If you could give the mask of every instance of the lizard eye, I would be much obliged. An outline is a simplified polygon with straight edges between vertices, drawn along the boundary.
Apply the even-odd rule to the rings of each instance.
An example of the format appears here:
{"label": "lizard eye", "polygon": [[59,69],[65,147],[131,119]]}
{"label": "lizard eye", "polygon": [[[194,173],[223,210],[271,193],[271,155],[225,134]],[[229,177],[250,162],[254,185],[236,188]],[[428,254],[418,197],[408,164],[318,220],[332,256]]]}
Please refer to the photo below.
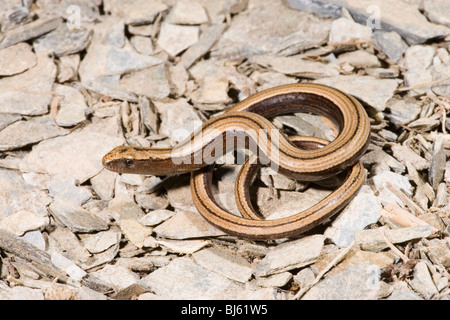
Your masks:
{"label": "lizard eye", "polygon": [[134,161],[130,159],[126,159],[125,161],[125,165],[128,167],[130,167],[134,165]]}

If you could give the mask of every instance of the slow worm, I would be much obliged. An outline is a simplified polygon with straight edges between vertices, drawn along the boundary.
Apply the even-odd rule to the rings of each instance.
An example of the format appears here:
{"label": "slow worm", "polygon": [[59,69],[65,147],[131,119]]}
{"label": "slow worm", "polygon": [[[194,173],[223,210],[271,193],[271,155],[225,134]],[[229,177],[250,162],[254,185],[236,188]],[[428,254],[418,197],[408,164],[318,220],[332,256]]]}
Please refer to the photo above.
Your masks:
{"label": "slow worm", "polygon": [[[356,99],[336,89],[324,85],[300,83],[281,86],[260,92],[240,102],[223,114],[206,121],[201,127],[173,148],[142,148],[127,146],[117,147],[104,156],[103,165],[108,169],[116,172],[155,175],[167,175],[193,172],[191,184],[195,204],[200,212],[212,223],[218,227],[243,237],[259,239],[266,239],[290,235],[320,223],[326,217],[342,208],[348,200],[360,187],[362,166],[357,162],[368,147],[370,132],[369,119],[364,109]],[[236,221],[229,214],[221,215],[218,206],[211,206],[211,195],[208,191],[207,181],[210,176],[205,168],[226,153],[237,148],[249,148],[254,151],[251,146],[256,146],[259,161],[276,169],[281,173],[292,178],[312,181],[327,178],[353,166],[348,177],[342,186],[325,199],[331,204],[322,209],[315,206],[313,210],[323,210],[318,214],[302,214],[292,216],[292,220],[287,219],[278,226],[260,228],[254,226],[266,223],[273,224],[263,220],[247,219]],[[316,148],[298,148],[267,119],[273,116],[296,112],[305,112],[324,116],[337,125],[339,134],[334,141],[320,147],[312,139],[308,142],[316,144]],[[344,195],[339,198],[337,190]]]}

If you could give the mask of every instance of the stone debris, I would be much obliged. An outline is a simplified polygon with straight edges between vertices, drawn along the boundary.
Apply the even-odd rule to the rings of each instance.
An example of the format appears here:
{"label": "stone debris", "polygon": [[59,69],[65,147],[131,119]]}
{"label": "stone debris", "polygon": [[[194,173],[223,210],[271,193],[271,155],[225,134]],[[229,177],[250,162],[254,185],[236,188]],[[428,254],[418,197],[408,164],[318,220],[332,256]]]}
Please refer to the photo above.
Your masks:
{"label": "stone debris", "polygon": [[[157,300],[161,299],[274,300],[309,299],[450,300],[450,135],[450,6],[447,0],[400,1],[392,0],[216,0],[131,1],[109,0],[7,0],[0,5],[0,300]],[[255,93],[280,85],[301,82],[323,83],[341,90],[358,98],[370,117],[371,142],[361,161],[366,171],[366,182],[346,208],[299,237],[264,241],[251,241],[226,234],[203,219],[192,201],[189,174],[163,177],[113,173],[102,167],[102,156],[118,145],[167,148],[181,142],[203,123]],[[296,181],[267,168],[260,169],[249,191],[254,205],[265,219],[282,218],[305,210],[331,193],[338,179],[318,182]],[[315,136],[333,141],[339,130],[324,117],[300,113],[277,116],[269,120],[287,135]],[[213,192],[218,205],[239,215],[233,192],[242,151],[224,155],[214,172]]]}

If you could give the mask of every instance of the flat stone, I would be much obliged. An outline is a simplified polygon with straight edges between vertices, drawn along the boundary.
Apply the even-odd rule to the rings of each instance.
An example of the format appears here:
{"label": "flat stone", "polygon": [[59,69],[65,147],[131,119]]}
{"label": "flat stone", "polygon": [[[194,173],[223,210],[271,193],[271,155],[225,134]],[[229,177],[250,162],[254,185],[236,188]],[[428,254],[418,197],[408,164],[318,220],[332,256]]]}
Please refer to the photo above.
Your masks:
{"label": "flat stone", "polygon": [[255,275],[262,276],[266,276],[302,267],[313,263],[319,256],[324,243],[325,237],[321,235],[313,235],[301,239],[288,242],[279,245],[269,252],[261,261],[254,270]]}
{"label": "flat stone", "polygon": [[138,53],[145,55],[150,55],[152,54],[154,50],[152,41],[150,37],[148,37],[136,35],[130,38],[130,43],[131,43]]}
{"label": "flat stone", "polygon": [[[433,77],[433,81],[436,81],[446,79],[450,77],[450,66],[448,65],[441,64],[441,65],[434,66],[431,71],[431,73]],[[442,82],[434,85],[432,87],[433,92],[437,94],[437,95],[441,95],[446,97],[450,97],[450,86],[447,80]]]}
{"label": "flat stone", "polygon": [[266,277],[260,277],[255,281],[256,285],[263,287],[267,287],[271,288],[276,287],[282,287],[286,285],[293,277],[291,273],[289,272],[283,272],[281,273],[276,274]]}
{"label": "flat stone", "polygon": [[[360,1],[348,0],[287,0],[291,7],[310,12],[314,12],[320,16],[338,18],[342,16],[342,9],[346,8],[355,21],[364,25],[370,23],[372,27],[381,28],[382,31],[394,31],[398,33],[410,44],[416,44],[423,43],[430,39],[440,37],[445,37],[450,33],[450,29],[443,26],[430,23],[420,12],[416,6],[406,3],[393,0],[364,0]],[[379,14],[374,17],[374,11],[366,9],[372,6],[376,7]]]}
{"label": "flat stone", "polygon": [[37,55],[37,65],[20,74],[9,77],[4,77],[0,79],[0,86],[2,90],[0,93],[0,101],[2,101],[0,108],[0,113],[9,113],[27,115],[40,115],[48,112],[48,106],[52,98],[51,92],[53,83],[56,77],[56,73],[57,69],[52,59],[45,54],[41,53]]}
{"label": "flat stone", "polygon": [[121,232],[113,230],[109,230],[107,231],[99,232],[89,236],[81,241],[83,245],[90,253],[98,253],[102,252],[119,243],[121,238]]}
{"label": "flat stone", "polygon": [[334,20],[331,24],[329,39],[330,43],[345,43],[357,40],[362,41],[369,41],[372,37],[372,31],[369,27],[355,22],[349,19],[345,18],[341,18]]}
{"label": "flat stone", "polygon": [[418,118],[422,108],[421,104],[414,99],[402,98],[393,97],[395,98],[390,99],[387,104],[387,108],[390,112],[386,116],[389,120],[395,124],[400,125],[405,125]]}
{"label": "flat stone", "polygon": [[313,81],[316,83],[320,83],[334,87],[354,96],[359,99],[365,102],[379,111],[383,111],[386,106],[386,102],[392,97],[400,82],[398,79],[379,79],[369,76],[347,75],[349,76],[341,76],[325,78]]}
{"label": "flat stone", "polygon": [[172,8],[168,17],[167,16],[168,22],[173,24],[188,25],[195,25],[202,24],[208,22],[208,17],[206,11],[203,6],[199,3],[186,0],[178,0]]}
{"label": "flat stone", "polygon": [[450,27],[450,2],[443,0],[423,0],[423,6],[424,12],[427,18],[432,22],[444,25]]}
{"label": "flat stone", "polygon": [[434,295],[438,294],[436,287],[428,269],[427,264],[423,261],[419,261],[414,268],[414,276],[410,283],[411,287],[416,291],[420,293],[425,299],[431,299]]}
{"label": "flat stone", "polygon": [[46,216],[42,216],[26,210],[21,210],[0,220],[0,228],[5,229],[10,231],[18,236],[23,236],[26,232],[34,230],[40,230],[44,228],[49,225],[49,218]]}
{"label": "flat stone", "polygon": [[303,59],[300,55],[295,55],[287,57],[277,56],[257,56],[250,58],[250,62],[256,63],[262,66],[283,74],[305,78],[310,78],[314,79],[326,77],[331,77],[340,75],[338,69],[330,64],[325,64],[318,62]]}
{"label": "flat stone", "polygon": [[119,225],[123,233],[128,240],[134,245],[139,248],[142,248],[146,239],[152,234],[152,228],[144,226],[137,221],[137,220],[125,218],[120,218]]}
{"label": "flat stone", "polygon": [[388,183],[397,188],[401,190],[408,196],[412,196],[412,186],[409,180],[406,176],[402,175],[389,171],[383,171],[377,173],[372,179],[375,189],[378,193],[378,198],[381,203],[385,205],[389,203],[398,203],[402,204],[400,199],[392,193],[389,189],[387,185]]}
{"label": "flat stone", "polygon": [[363,263],[346,268],[348,269],[337,275],[327,277],[309,290],[302,298],[304,300],[377,300],[380,287],[379,277],[380,269],[377,267],[369,263]]}
{"label": "flat stone", "polygon": [[154,228],[153,230],[158,236],[173,239],[186,239],[195,238],[212,237],[226,234],[217,229],[207,222],[199,213],[187,211],[182,211],[175,214],[173,217]]}
{"label": "flat stone", "polygon": [[85,210],[82,207],[75,204],[72,202],[57,199],[50,204],[49,209],[52,214],[57,220],[61,222],[66,226],[73,232],[90,232],[108,229],[108,225],[104,221]]}
{"label": "flat stone", "polygon": [[391,31],[392,32],[374,31],[373,37],[375,44],[393,61],[398,63],[402,57],[408,46],[398,33]]}
{"label": "flat stone", "polygon": [[74,126],[85,120],[88,109],[88,107],[85,101],[84,97],[81,92],[73,87],[61,85],[57,84],[54,89],[56,93],[59,97],[59,104],[60,108],[56,116],[55,120],[58,125],[64,127],[69,127]]}
{"label": "flat stone", "polygon": [[26,41],[35,38],[55,29],[62,23],[62,19],[59,17],[50,17],[52,16],[38,19],[34,21],[8,31],[3,34],[2,42],[1,40],[0,45],[0,49],[8,47],[17,43]]}
{"label": "flat stone", "polygon": [[335,244],[340,247],[348,246],[354,239],[354,232],[357,230],[363,230],[366,226],[377,222],[380,217],[381,205],[371,188],[367,186],[363,186],[362,188],[353,200],[345,208],[327,229],[324,234],[328,237],[332,239]]}
{"label": "flat stone", "polygon": [[405,52],[404,60],[403,65],[409,70],[407,71],[415,72],[427,69],[431,64],[436,51],[434,47],[426,45],[413,45],[408,48]]}
{"label": "flat stone", "polygon": [[118,145],[122,145],[124,141],[122,136],[118,135],[117,122],[114,118],[107,119],[97,119],[98,123],[85,126],[81,129],[73,132],[69,135],[44,141],[34,147],[32,151],[22,159],[20,166],[22,172],[36,172],[47,173],[53,176],[62,175],[68,178],[73,178],[80,184],[99,173],[103,168],[101,160],[105,154]]}
{"label": "flat stone", "polygon": [[[99,7],[101,3],[97,0],[91,1],[93,0],[37,0],[36,2],[38,7],[46,13],[51,14],[62,17],[67,20],[72,19],[75,13],[79,19],[80,24],[88,22],[93,22],[100,19],[100,11]],[[73,22],[73,28],[77,27],[77,22]]]}
{"label": "flat stone", "polygon": [[201,299],[220,299],[232,297],[236,290],[240,291],[240,287],[227,278],[214,272],[208,270],[198,265],[188,258],[177,258],[166,266],[158,269],[147,276],[141,279],[140,284],[145,288],[152,291],[159,297],[165,299],[180,299],[184,300]]}
{"label": "flat stone", "polygon": [[80,241],[76,235],[72,231],[67,228],[61,227],[57,227],[49,234],[48,241],[49,245],[48,252],[57,252],[65,256],[65,257],[78,264],[81,264],[87,261],[91,256],[91,255],[82,245]]}
{"label": "flat stone", "polygon": [[[330,22],[308,13],[295,11],[287,7],[280,1],[275,1],[265,0],[263,1],[249,1],[247,9],[234,17],[233,22],[213,49],[212,55],[224,58],[229,57],[248,57],[256,55],[270,54],[287,56],[295,54],[303,50],[325,43],[328,37]],[[260,28],[255,28],[256,24]]]}
{"label": "flat stone", "polygon": [[56,126],[50,116],[43,116],[39,117],[34,117],[27,120],[23,120],[15,122],[0,131],[0,141],[3,141],[0,145],[0,150],[11,150],[23,147],[44,140],[59,136],[69,134],[68,130]]}
{"label": "flat stone", "polygon": [[91,275],[97,278],[110,286],[119,289],[117,290],[122,290],[130,286],[130,285],[137,284],[138,280],[139,280],[139,276],[126,268],[122,266],[112,265],[108,264],[103,268],[97,271],[91,273]]}
{"label": "flat stone", "polygon": [[109,170],[103,169],[96,175],[90,179],[91,184],[93,189],[98,196],[103,200],[108,200],[112,199],[114,192],[114,183],[118,174]]}
{"label": "flat stone", "polygon": [[338,61],[340,64],[347,63],[351,65],[356,68],[374,68],[381,67],[381,63],[376,56],[364,50],[357,50],[354,51],[343,53],[338,57]]}
{"label": "flat stone", "polygon": [[105,10],[115,14],[122,17],[126,24],[136,25],[140,25],[152,23],[155,19],[158,14],[164,11],[168,8],[166,4],[162,1],[158,0],[149,2],[144,0],[135,0],[124,2],[120,0],[105,0],[103,5]]}
{"label": "flat stone", "polygon": [[362,250],[377,251],[383,250],[388,247],[380,231],[384,232],[387,238],[394,244],[406,242],[415,239],[426,238],[432,234],[434,229],[431,225],[420,225],[418,226],[395,229],[384,229],[380,230],[376,229],[364,230],[359,230],[355,231],[355,240],[357,244],[359,244]]}
{"label": "flat stone", "polygon": [[46,217],[48,214],[46,208],[51,201],[51,198],[40,188],[27,184],[19,174],[11,170],[0,168],[0,183],[2,187],[2,191],[0,194],[0,220],[19,211],[26,211],[31,212],[42,217]]}
{"label": "flat stone", "polygon": [[244,283],[248,281],[252,277],[253,270],[247,260],[226,250],[214,247],[210,247],[197,252],[193,254],[194,260],[200,265],[207,269],[233,280]]}
{"label": "flat stone", "polygon": [[185,26],[177,25],[169,23],[163,23],[161,27],[160,33],[157,42],[157,44],[171,56],[175,56],[177,55],[197,42],[199,38],[199,28],[196,26]]}
{"label": "flat stone", "polygon": [[123,74],[132,71],[150,67],[164,62],[161,59],[149,56],[138,54],[131,45],[120,48],[108,45],[104,45],[99,43],[93,43],[88,49],[86,55],[81,62],[79,70],[81,80],[84,82],[98,78]]}
{"label": "flat stone", "polygon": [[171,252],[179,254],[192,254],[211,244],[209,240],[157,240],[156,243]]}
{"label": "flat stone", "polygon": [[151,99],[161,100],[169,96],[171,89],[171,85],[168,78],[168,70],[166,64],[160,64],[155,66],[130,73],[121,78],[119,83],[120,87],[137,95],[143,95]]}
{"label": "flat stone", "polygon": [[144,217],[140,218],[139,222],[146,226],[153,226],[157,225],[173,216],[175,213],[174,211],[163,209],[159,209],[161,210],[156,210],[148,212]]}
{"label": "flat stone", "polygon": [[179,99],[161,102],[157,101],[153,101],[160,115],[161,121],[160,130],[159,134],[164,134],[170,138],[171,142],[175,144],[185,139],[196,129],[202,124],[202,122],[199,116],[195,111],[192,105],[191,106],[184,97]]}
{"label": "flat stone", "polygon": [[9,76],[17,74],[27,70],[32,67],[36,65],[37,61],[36,55],[32,51],[32,47],[24,42],[22,42],[6,48],[0,50],[0,76]]}
{"label": "flat stone", "polygon": [[60,26],[51,32],[34,41],[33,45],[36,52],[42,51],[55,53],[54,54],[59,57],[62,56],[76,53],[86,49],[90,41],[91,37],[92,31],[84,28],[70,30],[67,24],[61,24]]}
{"label": "flat stone", "polygon": [[394,144],[391,148],[396,159],[397,159],[404,164],[410,163],[414,165],[414,167],[418,170],[423,170],[428,168],[429,166],[429,161],[428,161],[419,155],[410,148],[408,146],[404,145]]}

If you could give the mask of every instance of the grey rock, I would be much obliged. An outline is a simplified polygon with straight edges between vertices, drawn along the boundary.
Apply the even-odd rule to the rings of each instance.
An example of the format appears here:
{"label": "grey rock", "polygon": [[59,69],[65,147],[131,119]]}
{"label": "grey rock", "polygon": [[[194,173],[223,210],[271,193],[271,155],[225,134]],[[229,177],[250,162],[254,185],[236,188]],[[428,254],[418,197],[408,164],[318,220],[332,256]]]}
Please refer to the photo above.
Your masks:
{"label": "grey rock", "polygon": [[249,262],[243,258],[232,253],[226,250],[214,247],[204,249],[193,254],[194,260],[200,265],[207,269],[222,275],[230,279],[240,282],[245,283],[251,278],[253,270],[252,269]]}
{"label": "grey rock", "polygon": [[69,228],[72,232],[90,232],[108,229],[108,226],[104,221],[85,210],[81,207],[70,201],[66,201],[58,199],[56,199],[49,205],[49,210],[56,219]]}
{"label": "grey rock", "polygon": [[0,93],[0,113],[9,113],[27,115],[40,115],[48,112],[48,106],[53,97],[51,93],[53,84],[56,77],[57,70],[53,60],[43,53],[37,54],[37,65],[20,74],[9,77],[4,77],[0,79],[0,86],[2,90]]}
{"label": "grey rock", "polygon": [[408,46],[398,33],[391,31],[392,32],[375,31],[373,34],[373,38],[376,45],[386,54],[388,58],[398,63],[402,57]]}
{"label": "grey rock", "polygon": [[41,117],[34,117],[28,120],[24,120],[13,123],[0,131],[0,141],[3,141],[0,145],[0,150],[10,150],[15,149],[35,143],[40,141],[58,136],[68,134],[67,130],[57,127],[49,116],[43,116]]}
{"label": "grey rock", "polygon": [[363,230],[366,226],[377,222],[380,216],[381,205],[371,188],[367,186],[363,186],[359,193],[356,196],[343,211],[333,222],[331,226],[325,231],[325,235],[333,240],[333,241],[337,246],[342,247],[348,246],[354,239],[354,232],[357,230]]}
{"label": "grey rock", "polygon": [[380,287],[379,276],[380,270],[376,265],[368,263],[362,263],[353,266],[347,267],[343,272],[336,275],[327,277],[312,288],[304,295],[302,299],[307,300],[377,300]]}
{"label": "grey rock", "polygon": [[433,233],[434,228],[429,225],[421,225],[419,226],[409,227],[389,230],[383,229],[379,230],[377,229],[363,230],[359,230],[355,231],[355,239],[356,243],[360,245],[361,249],[365,250],[376,251],[382,250],[388,247],[380,231],[382,231],[386,236],[392,243],[400,243],[409,241],[415,239],[425,238],[429,236]]}
{"label": "grey rock", "polygon": [[33,42],[34,47],[36,52],[41,51],[45,51],[54,53],[58,57],[62,56],[76,53],[81,51],[85,49],[88,45],[90,41],[91,37],[92,31],[87,29],[78,29],[70,30],[66,24],[61,24],[60,26],[51,32],[45,35]]}
{"label": "grey rock", "polygon": [[320,254],[324,243],[325,237],[321,235],[313,235],[301,239],[288,242],[279,245],[269,252],[254,269],[254,273],[259,276],[265,276],[286,271],[308,265],[314,262]]}
{"label": "grey rock", "polygon": [[[246,57],[264,54],[276,54],[285,56],[294,54],[306,49],[324,43],[328,37],[330,22],[329,20],[320,19],[311,14],[303,12],[297,12],[288,8],[280,1],[271,1],[266,0],[262,1],[252,2],[252,6],[235,17],[230,27],[223,35],[212,51],[212,56],[227,57]],[[256,24],[260,28],[254,28]]]}
{"label": "grey rock", "polygon": [[0,50],[0,76],[9,76],[20,73],[36,65],[37,61],[36,55],[32,51],[32,47],[24,42],[22,42],[6,48]]}
{"label": "grey rock", "polygon": [[423,6],[424,12],[428,19],[432,22],[444,25],[450,27],[450,3],[445,0],[423,0]]}
{"label": "grey rock", "polygon": [[[421,14],[417,8],[406,3],[393,0],[364,0],[360,1],[342,0],[287,0],[291,7],[315,13],[322,16],[338,18],[342,15],[342,8],[347,9],[356,22],[363,24],[373,24],[373,27],[378,28],[378,23],[382,31],[394,31],[398,33],[410,44],[414,44],[423,43],[430,39],[438,37],[442,38],[446,36],[450,33],[450,29],[443,26],[431,23]],[[379,16],[373,16],[374,12],[368,9],[371,5],[379,10]]]}
{"label": "grey rock", "polygon": [[425,299],[429,299],[438,293],[438,292],[428,269],[427,264],[423,261],[419,261],[416,265],[414,269],[414,276],[410,283],[411,287],[422,295]]}
{"label": "grey rock", "polygon": [[45,17],[44,17],[23,25],[17,28],[8,31],[4,33],[2,40],[0,43],[0,49],[8,47],[17,43],[29,40],[37,37],[42,35],[55,29],[62,23],[62,19],[58,17]]}

